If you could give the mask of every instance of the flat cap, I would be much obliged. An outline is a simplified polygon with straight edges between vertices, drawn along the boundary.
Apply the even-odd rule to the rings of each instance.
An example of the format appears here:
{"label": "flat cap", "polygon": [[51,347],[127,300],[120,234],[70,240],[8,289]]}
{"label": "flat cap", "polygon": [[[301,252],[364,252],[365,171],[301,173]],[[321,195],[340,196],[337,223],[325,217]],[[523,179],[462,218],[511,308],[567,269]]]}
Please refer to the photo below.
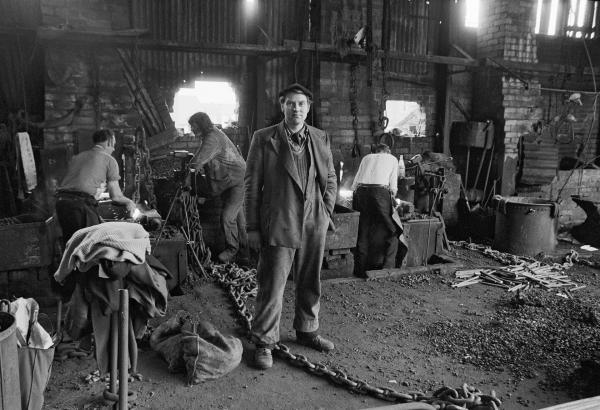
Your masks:
{"label": "flat cap", "polygon": [[298,83],[294,83],[287,86],[287,87],[280,91],[279,96],[280,98],[283,97],[289,93],[295,93],[307,95],[308,99],[312,100],[313,96],[312,92],[310,90]]}

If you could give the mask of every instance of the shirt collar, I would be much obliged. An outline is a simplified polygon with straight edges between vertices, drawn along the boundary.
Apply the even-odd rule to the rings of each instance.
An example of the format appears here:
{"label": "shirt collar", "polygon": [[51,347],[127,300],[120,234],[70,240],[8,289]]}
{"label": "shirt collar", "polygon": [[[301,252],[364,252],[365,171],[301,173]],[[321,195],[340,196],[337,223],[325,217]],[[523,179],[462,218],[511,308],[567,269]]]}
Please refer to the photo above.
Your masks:
{"label": "shirt collar", "polygon": [[287,136],[289,137],[294,134],[296,134],[302,137],[306,137],[308,130],[308,129],[306,126],[306,124],[303,124],[302,128],[298,131],[294,133],[289,127],[285,121],[284,122],[284,128]]}

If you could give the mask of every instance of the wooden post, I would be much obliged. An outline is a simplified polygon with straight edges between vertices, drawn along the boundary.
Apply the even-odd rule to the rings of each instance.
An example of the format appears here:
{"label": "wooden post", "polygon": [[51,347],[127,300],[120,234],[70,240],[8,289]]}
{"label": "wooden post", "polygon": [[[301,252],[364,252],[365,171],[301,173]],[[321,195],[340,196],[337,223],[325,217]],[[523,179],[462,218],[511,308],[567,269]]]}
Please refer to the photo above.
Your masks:
{"label": "wooden post", "polygon": [[[63,304],[62,299],[59,298],[57,307],[56,332],[57,337],[62,338],[62,312]],[[60,343],[60,338],[58,343]]]}
{"label": "wooden post", "polygon": [[110,392],[116,395],[117,393],[117,387],[118,349],[118,317],[119,319],[118,312],[112,312],[111,317],[111,326],[110,333],[111,331],[110,342]]}
{"label": "wooden post", "polygon": [[119,339],[118,337],[119,345],[119,395],[118,410],[128,410],[128,342],[129,318],[129,301],[128,290],[124,289],[119,289]]}

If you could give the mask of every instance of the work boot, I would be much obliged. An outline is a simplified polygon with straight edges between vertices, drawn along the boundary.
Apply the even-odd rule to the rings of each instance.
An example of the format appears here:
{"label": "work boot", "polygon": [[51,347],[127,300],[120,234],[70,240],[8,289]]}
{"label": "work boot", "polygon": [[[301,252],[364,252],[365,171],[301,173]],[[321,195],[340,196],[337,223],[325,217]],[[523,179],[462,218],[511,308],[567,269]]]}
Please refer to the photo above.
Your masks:
{"label": "work boot", "polygon": [[273,364],[272,354],[272,350],[267,347],[257,347],[255,351],[254,358],[254,365],[259,369],[263,369],[263,370],[271,368]]}
{"label": "work boot", "polygon": [[323,352],[330,352],[335,348],[334,343],[315,333],[300,332],[296,332],[297,339],[297,343],[311,348]]}

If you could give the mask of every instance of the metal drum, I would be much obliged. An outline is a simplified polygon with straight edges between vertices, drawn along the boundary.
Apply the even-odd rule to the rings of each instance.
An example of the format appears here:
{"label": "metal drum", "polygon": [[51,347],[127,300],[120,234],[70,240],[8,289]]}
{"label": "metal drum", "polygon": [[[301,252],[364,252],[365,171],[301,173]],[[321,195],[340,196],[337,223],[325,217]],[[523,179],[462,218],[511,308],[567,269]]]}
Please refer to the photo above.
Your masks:
{"label": "metal drum", "polygon": [[534,256],[542,252],[549,253],[554,252],[557,242],[556,236],[558,227],[558,204],[552,201],[529,197],[507,197],[495,196],[492,201],[496,216],[493,248],[501,251],[519,255]]}

